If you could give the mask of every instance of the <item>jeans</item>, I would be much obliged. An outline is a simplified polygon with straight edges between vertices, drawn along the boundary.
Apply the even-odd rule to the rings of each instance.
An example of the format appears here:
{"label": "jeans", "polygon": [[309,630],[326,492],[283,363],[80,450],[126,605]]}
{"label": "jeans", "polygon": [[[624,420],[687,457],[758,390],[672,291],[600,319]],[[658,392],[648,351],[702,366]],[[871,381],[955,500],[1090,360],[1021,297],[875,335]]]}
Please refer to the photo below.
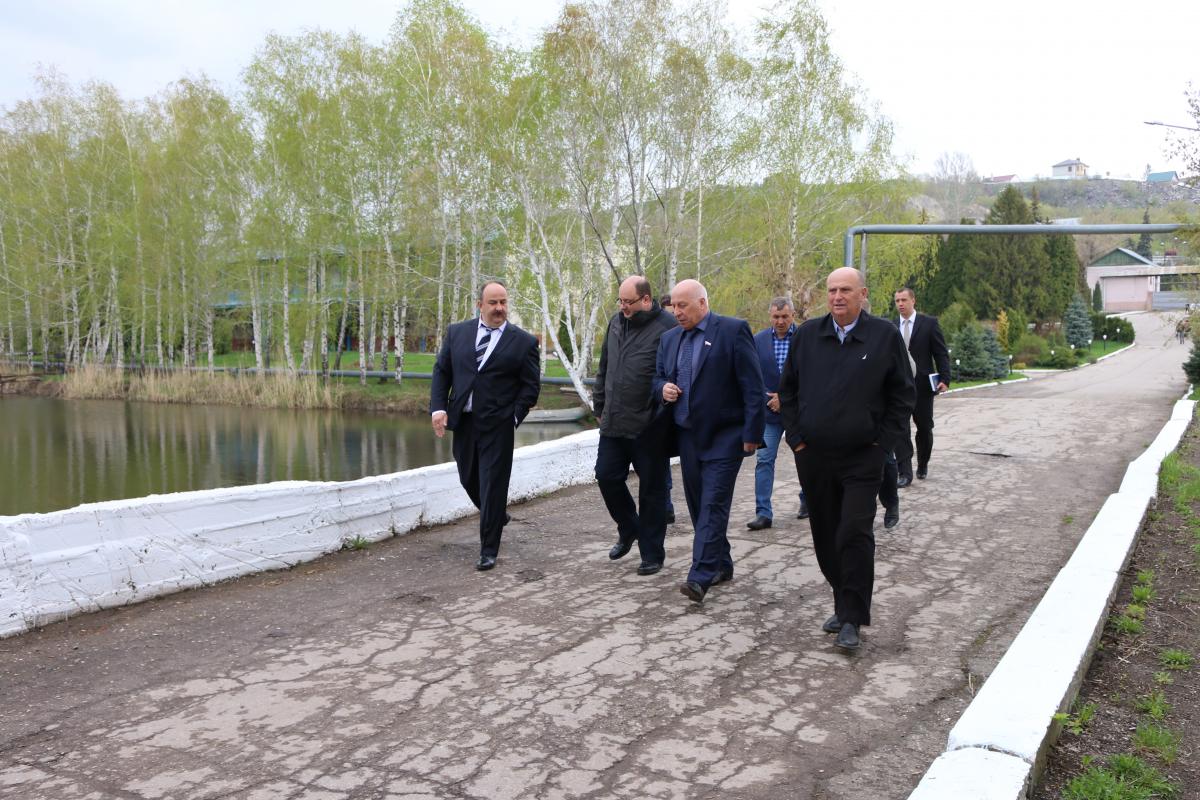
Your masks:
{"label": "jeans", "polygon": [[[783,433],[782,424],[767,422],[764,431],[764,447],[756,451],[755,486],[756,515],[773,520],[772,494],[776,459]],[[804,501],[804,492],[802,488],[799,493],[799,500]]]}

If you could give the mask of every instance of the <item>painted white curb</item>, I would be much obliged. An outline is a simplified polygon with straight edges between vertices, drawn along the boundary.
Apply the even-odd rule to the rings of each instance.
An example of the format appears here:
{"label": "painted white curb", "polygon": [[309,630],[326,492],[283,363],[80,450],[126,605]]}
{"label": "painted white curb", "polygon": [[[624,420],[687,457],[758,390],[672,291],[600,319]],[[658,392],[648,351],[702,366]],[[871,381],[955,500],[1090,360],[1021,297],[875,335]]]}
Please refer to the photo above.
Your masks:
{"label": "painted white curb", "polygon": [[1053,715],[1068,710],[1086,673],[1138,535],[1145,512],[1157,492],[1158,471],[1164,458],[1177,447],[1192,417],[1196,402],[1184,399],[1176,402],[1170,418],[1148,449],[1129,465],[1119,491],[1109,496],[1072,555],[982,687],[949,734],[946,751],[933,763],[909,798],[921,800],[962,800],[968,798],[1015,800],[1027,797],[1034,778],[1040,774],[1047,752],[1060,731]]}
{"label": "painted white curb", "polygon": [[[458,481],[456,464],[449,463],[347,482],[289,482],[173,494],[84,505],[59,512],[0,517],[0,636],[12,635],[72,615],[130,603],[255,572],[290,567],[335,551],[358,536],[373,542],[424,525],[441,523],[477,513]],[[515,450],[509,500],[519,501],[593,480],[599,431],[592,430]]]}
{"label": "painted white curb", "polygon": [[[1030,787],[1031,769],[1029,764],[1012,756],[979,749],[967,749],[943,754],[934,761],[918,788],[910,796],[910,800],[932,800],[944,798],[959,800],[1006,800],[1024,795]],[[980,776],[986,776],[986,780],[980,780]]]}

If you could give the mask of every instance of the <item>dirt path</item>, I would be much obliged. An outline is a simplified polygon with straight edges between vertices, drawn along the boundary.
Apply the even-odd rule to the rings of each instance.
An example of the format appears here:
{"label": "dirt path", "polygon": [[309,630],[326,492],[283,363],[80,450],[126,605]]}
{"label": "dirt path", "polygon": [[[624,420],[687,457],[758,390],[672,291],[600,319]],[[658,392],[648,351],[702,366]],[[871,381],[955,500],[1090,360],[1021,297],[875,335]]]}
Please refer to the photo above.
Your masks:
{"label": "dirt path", "polygon": [[813,558],[807,523],[794,520],[795,470],[783,462],[775,497],[780,526],[754,534],[743,527],[754,516],[752,463],[740,477],[733,515],[737,577],[695,608],[676,592],[690,554],[690,527],[676,525],[668,542],[668,568],[653,578],[635,577],[636,554],[613,564],[605,556],[614,534],[595,487],[572,490],[515,508],[496,571],[479,575],[470,569],[478,545],[473,521],[432,529],[297,568],[70,621],[0,643],[0,796],[65,800],[88,797],[525,798],[901,798],[944,746],[947,732],[1022,623],[1132,459],[1153,439],[1183,390],[1185,346],[1175,344],[1169,321],[1135,316],[1139,347],[1092,367],[1025,383],[949,396],[937,401],[937,438],[929,479],[902,491],[902,525],[884,533],[879,515],[875,620],[857,657],[840,656],[820,629],[831,602]]}

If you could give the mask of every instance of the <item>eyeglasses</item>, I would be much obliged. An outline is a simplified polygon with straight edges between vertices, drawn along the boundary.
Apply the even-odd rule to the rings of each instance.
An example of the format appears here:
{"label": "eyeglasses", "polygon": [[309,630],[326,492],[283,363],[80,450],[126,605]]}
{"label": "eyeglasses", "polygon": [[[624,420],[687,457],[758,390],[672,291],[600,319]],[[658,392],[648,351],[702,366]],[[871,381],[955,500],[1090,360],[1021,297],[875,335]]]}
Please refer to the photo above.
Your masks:
{"label": "eyeglasses", "polygon": [[627,300],[623,298],[618,298],[619,305],[624,306],[628,306],[633,305],[639,302],[648,295],[642,295],[632,300]]}

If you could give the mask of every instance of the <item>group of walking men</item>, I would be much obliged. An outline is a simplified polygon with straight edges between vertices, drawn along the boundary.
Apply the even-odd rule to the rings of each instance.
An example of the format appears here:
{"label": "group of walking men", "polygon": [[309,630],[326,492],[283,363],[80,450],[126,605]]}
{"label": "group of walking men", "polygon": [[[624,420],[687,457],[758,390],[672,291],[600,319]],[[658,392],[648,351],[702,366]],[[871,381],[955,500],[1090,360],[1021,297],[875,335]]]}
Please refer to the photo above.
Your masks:
{"label": "group of walking men", "polygon": [[[645,277],[631,276],[618,286],[619,308],[605,329],[594,393],[594,412],[600,426],[595,476],[618,535],[608,557],[619,560],[637,544],[640,556],[637,575],[653,575],[663,569],[670,498],[670,458],[678,454],[687,507],[694,532],[691,565],[680,592],[700,604],[712,588],[733,579],[734,563],[727,534],[734,486],[744,458],[756,454],[756,516],[751,529],[771,526],[774,463],[781,441],[792,450],[801,486],[799,517],[809,516],[817,562],[833,593],[833,613],[822,626],[844,650],[860,647],[860,626],[869,625],[874,573],[874,522],[877,495],[891,518],[887,483],[891,473],[891,493],[912,479],[909,417],[917,421],[917,478],[926,476],[932,444],[932,398],[949,384],[945,346],[934,318],[914,314],[912,290],[897,292],[898,322],[872,316],[863,310],[868,293],[861,272],[843,267],[827,277],[829,314],[796,326],[792,303],[780,297],[771,302],[771,327],[753,337],[746,321],[712,312],[705,287],[696,280],[682,280],[660,304]],[[450,325],[435,364],[431,398],[432,425],[437,436],[454,430],[453,450],[462,485],[480,512],[480,571],[494,568],[504,524],[515,430],[539,396],[538,352],[535,338],[507,321],[507,290],[494,280],[480,289],[478,318]],[[631,467],[639,477],[636,503],[626,484]]]}

